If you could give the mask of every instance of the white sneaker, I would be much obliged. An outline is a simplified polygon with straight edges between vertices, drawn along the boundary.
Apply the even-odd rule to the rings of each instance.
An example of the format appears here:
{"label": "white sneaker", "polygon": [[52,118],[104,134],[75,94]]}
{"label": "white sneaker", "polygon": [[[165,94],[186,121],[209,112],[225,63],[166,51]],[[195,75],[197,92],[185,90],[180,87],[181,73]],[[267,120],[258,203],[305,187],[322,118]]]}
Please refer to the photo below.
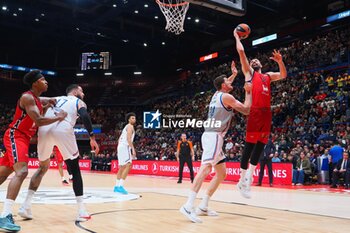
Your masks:
{"label": "white sneaker", "polygon": [[186,206],[182,206],[179,211],[184,215],[190,220],[195,223],[202,223],[202,220],[199,218],[197,216],[194,210],[192,209],[193,210],[188,210],[184,207]]}
{"label": "white sneaker", "polygon": [[215,211],[207,208],[203,208],[197,207],[196,210],[196,215],[201,216],[218,216],[218,213]]}
{"label": "white sneaker", "polygon": [[251,198],[250,188],[250,184],[249,186],[246,182],[239,181],[237,185],[236,186],[236,187],[242,196],[249,199]]}
{"label": "white sneaker", "polygon": [[91,215],[89,215],[89,213],[85,210],[83,211],[79,211],[78,217],[77,217],[76,221],[83,222],[87,221],[91,219]]}
{"label": "white sneaker", "polygon": [[29,208],[25,208],[24,206],[21,206],[18,212],[18,215],[25,219],[31,220],[32,218],[33,220],[33,216],[32,214],[30,206]]}

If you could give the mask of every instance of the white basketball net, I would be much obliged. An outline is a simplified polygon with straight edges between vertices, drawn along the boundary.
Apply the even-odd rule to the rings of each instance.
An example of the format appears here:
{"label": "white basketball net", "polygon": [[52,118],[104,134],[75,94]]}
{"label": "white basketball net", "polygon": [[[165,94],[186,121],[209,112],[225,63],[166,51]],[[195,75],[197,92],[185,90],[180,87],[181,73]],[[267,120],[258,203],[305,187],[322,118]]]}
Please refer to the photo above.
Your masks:
{"label": "white basketball net", "polygon": [[181,0],[156,0],[162,12],[166,19],[166,25],[165,29],[168,31],[178,35],[184,32],[184,23],[187,11],[189,7],[189,3],[185,1]]}

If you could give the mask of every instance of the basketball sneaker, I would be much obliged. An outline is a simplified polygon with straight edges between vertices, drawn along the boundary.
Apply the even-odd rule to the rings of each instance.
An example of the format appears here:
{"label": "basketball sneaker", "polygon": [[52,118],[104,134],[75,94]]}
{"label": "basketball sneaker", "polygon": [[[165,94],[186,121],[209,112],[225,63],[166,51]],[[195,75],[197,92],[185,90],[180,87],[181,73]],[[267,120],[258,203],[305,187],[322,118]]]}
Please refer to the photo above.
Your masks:
{"label": "basketball sneaker", "polygon": [[91,219],[91,215],[89,215],[89,213],[85,210],[81,210],[81,212],[80,210],[77,218],[76,221],[80,222],[84,222],[89,220]]}
{"label": "basketball sneaker", "polygon": [[19,225],[15,224],[13,218],[12,214],[8,214],[6,217],[0,218],[0,229],[1,229],[12,232],[16,232],[21,230],[21,227]]}
{"label": "basketball sneaker", "polygon": [[128,194],[128,191],[122,186],[120,186],[119,189],[119,193],[126,195]]}
{"label": "basketball sneaker", "polygon": [[199,216],[218,216],[218,213],[216,211],[208,209],[209,208],[205,208],[197,207],[196,210],[196,214]]}
{"label": "basketball sneaker", "polygon": [[114,190],[112,191],[116,192],[119,192],[119,186],[114,186]]}
{"label": "basketball sneaker", "polygon": [[250,187],[250,183],[248,187],[248,185],[245,181],[241,181],[241,179],[236,186],[236,187],[242,196],[249,199],[250,197],[251,199]]}
{"label": "basketball sneaker", "polygon": [[62,181],[62,185],[67,186],[69,186],[69,182],[65,179],[63,180]]}
{"label": "basketball sneaker", "polygon": [[18,215],[25,219],[29,219],[27,220],[33,219],[33,215],[32,214],[30,206],[29,208],[25,208],[24,206],[21,206],[18,212]]}
{"label": "basketball sneaker", "polygon": [[195,223],[202,223],[202,220],[197,216],[195,211],[193,210],[195,209],[189,210],[188,211],[184,205],[178,210],[191,221]]}

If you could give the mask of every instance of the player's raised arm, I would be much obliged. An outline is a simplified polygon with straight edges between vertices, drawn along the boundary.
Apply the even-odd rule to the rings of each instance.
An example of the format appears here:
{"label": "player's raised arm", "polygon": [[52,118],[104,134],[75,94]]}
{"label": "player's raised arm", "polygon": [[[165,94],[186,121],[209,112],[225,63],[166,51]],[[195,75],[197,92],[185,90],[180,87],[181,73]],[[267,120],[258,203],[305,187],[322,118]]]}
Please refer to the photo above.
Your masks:
{"label": "player's raised arm", "polygon": [[250,66],[247,58],[245,52],[244,48],[242,44],[239,36],[237,33],[236,28],[233,33],[234,36],[236,41],[236,48],[239,55],[242,68],[242,72],[244,73],[246,80],[246,81],[250,80],[251,76],[253,72],[253,70]]}
{"label": "player's raised arm", "polygon": [[24,94],[20,99],[20,107],[26,111],[26,112],[35,123],[38,127],[56,122],[57,121],[62,121],[67,115],[66,111],[61,111],[57,113],[55,117],[45,117],[41,115],[39,110],[32,95],[26,94]]}
{"label": "player's raised arm", "polygon": [[91,119],[89,114],[87,111],[87,107],[85,103],[81,100],[79,100],[78,103],[78,113],[83,122],[85,129],[87,130],[90,137],[90,143],[91,149],[95,151],[95,155],[99,153],[99,147],[97,143],[94,135],[93,130]]}
{"label": "player's raised arm", "polygon": [[237,100],[231,95],[226,93],[222,95],[223,102],[225,106],[228,106],[232,108],[245,115],[249,115],[251,103],[252,101],[251,93],[246,92],[245,96],[245,100],[244,104]]}
{"label": "player's raised arm", "polygon": [[281,54],[280,51],[274,50],[273,54],[272,52],[272,57],[269,58],[272,60],[273,60],[278,63],[279,68],[279,72],[267,72],[267,74],[271,77],[271,81],[276,81],[285,79],[287,76],[287,71]]}
{"label": "player's raised arm", "polygon": [[230,77],[228,77],[228,80],[231,82],[233,82],[236,77],[238,73],[238,70],[237,69],[234,61],[232,61],[231,66],[231,71],[232,73]]}

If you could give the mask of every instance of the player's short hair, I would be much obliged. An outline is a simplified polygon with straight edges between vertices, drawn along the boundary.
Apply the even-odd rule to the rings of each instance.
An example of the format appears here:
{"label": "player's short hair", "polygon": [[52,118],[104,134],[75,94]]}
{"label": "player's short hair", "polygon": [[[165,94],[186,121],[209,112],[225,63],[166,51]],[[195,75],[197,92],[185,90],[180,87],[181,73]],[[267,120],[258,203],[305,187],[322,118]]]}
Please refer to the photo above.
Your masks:
{"label": "player's short hair", "polygon": [[24,76],[23,81],[23,83],[29,86],[30,87],[31,87],[33,83],[37,81],[39,79],[43,77],[43,75],[42,75],[40,70],[33,70],[29,72]]}
{"label": "player's short hair", "polygon": [[125,117],[126,122],[129,122],[130,117],[134,116],[135,118],[136,116],[137,115],[133,112],[129,112],[131,113],[127,113]]}
{"label": "player's short hair", "polygon": [[226,82],[225,81],[224,79],[226,78],[226,75],[221,75],[217,77],[216,77],[213,82],[214,86],[218,91],[222,89],[221,88],[222,83]]}
{"label": "player's short hair", "polygon": [[69,85],[66,89],[66,94],[68,94],[73,90],[78,88],[80,86],[77,84],[73,84]]}

